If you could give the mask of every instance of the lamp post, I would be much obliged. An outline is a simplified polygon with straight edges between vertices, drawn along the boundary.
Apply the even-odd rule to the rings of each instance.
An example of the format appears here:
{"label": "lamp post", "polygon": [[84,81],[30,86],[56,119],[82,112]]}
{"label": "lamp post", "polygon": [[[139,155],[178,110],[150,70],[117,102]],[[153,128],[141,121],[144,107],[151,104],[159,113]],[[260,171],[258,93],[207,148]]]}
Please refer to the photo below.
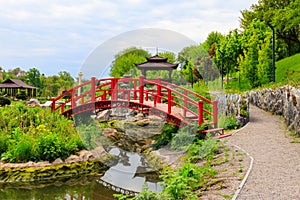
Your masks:
{"label": "lamp post", "polygon": [[221,71],[221,78],[222,90],[223,88],[223,74],[224,60],[224,55],[222,51],[218,50],[222,57]]}
{"label": "lamp post", "polygon": [[267,23],[268,27],[270,27],[272,31],[272,81],[275,82],[275,50],[274,52],[275,44],[275,32],[274,28],[271,24]]}

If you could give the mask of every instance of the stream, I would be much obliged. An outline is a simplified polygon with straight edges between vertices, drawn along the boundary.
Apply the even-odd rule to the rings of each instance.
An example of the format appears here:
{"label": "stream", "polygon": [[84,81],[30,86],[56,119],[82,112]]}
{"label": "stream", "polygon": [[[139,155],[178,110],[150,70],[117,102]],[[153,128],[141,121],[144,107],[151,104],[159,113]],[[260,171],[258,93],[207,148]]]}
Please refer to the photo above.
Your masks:
{"label": "stream", "polygon": [[[112,194],[117,194],[116,189],[120,188],[131,191],[140,192],[144,183],[147,183],[149,189],[155,191],[161,191],[161,186],[158,184],[159,180],[158,175],[154,172],[144,173],[138,174],[139,169],[146,167],[142,157],[137,153],[127,152],[114,146],[110,151],[110,153],[119,156],[120,159],[118,164],[109,168],[101,178],[87,179],[83,179],[73,184],[58,183],[45,186],[41,185],[37,182],[33,182],[32,185],[25,187],[17,187],[12,184],[4,184],[0,186],[0,200],[17,200],[42,199],[40,200],[49,199],[54,199],[81,200],[85,199],[98,200],[110,200],[115,199]],[[111,189],[108,185],[113,185],[114,190]]]}

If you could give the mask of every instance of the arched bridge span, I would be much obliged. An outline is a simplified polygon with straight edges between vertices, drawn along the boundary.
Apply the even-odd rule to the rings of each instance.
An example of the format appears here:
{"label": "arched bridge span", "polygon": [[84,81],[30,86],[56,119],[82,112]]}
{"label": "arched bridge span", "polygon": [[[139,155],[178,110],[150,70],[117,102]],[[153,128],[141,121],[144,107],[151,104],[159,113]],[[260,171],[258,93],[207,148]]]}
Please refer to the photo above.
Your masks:
{"label": "arched bridge span", "polygon": [[218,118],[217,101],[212,101],[194,92],[174,84],[163,81],[159,78],[155,80],[147,80],[142,76],[139,78],[106,78],[98,80],[94,77],[89,81],[75,87],[52,99],[52,111],[60,110],[61,113],[68,117],[89,111],[101,109],[121,108],[127,108],[144,112],[161,117],[167,121],[179,126],[191,123],[197,121],[198,126],[204,122],[204,119],[208,119],[215,129],[218,127]]}

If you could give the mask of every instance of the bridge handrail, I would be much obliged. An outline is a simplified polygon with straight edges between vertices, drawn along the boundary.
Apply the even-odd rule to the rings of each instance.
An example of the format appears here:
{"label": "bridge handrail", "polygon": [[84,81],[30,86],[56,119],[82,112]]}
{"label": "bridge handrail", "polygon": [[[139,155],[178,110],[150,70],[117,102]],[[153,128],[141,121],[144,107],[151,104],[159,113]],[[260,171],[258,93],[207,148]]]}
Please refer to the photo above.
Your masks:
{"label": "bridge handrail", "polygon": [[[171,108],[175,105],[183,109],[185,118],[188,111],[191,115],[198,116],[199,124],[202,123],[203,113],[204,112],[212,116],[215,124],[217,124],[217,101],[212,101],[194,92],[171,83],[165,82],[160,79],[155,80],[147,80],[142,77],[138,78],[106,78],[97,80],[94,76],[92,79],[67,91],[55,98],[52,98],[52,110],[56,110],[61,109],[62,113],[74,108],[79,104],[85,104],[103,100],[107,100],[108,97],[112,100],[125,99],[125,96],[129,100],[137,100],[137,94],[139,94],[140,105],[141,103],[142,105],[145,97],[147,102],[149,95],[152,96],[155,103],[161,103],[161,99],[166,100],[168,105],[168,114],[171,114]],[[78,96],[74,95],[76,91],[86,86],[90,84],[91,88]],[[71,98],[60,105],[56,106],[55,103],[63,97],[70,94]],[[203,108],[203,102],[213,105],[213,111],[211,112]],[[119,83],[124,82],[131,83],[128,88],[120,88]],[[144,88],[145,84],[152,84],[157,89],[148,89]],[[192,98],[189,94],[199,99],[198,101]],[[67,103],[71,103],[70,108],[66,107]],[[195,108],[193,112],[190,106]],[[174,98],[178,99],[177,103]],[[77,101],[81,99],[81,103]]]}
{"label": "bridge handrail", "polygon": [[210,104],[212,104],[212,101],[196,93],[185,88],[180,87],[174,84],[162,81],[161,80],[161,84],[169,85],[176,88],[180,89],[197,97]]}

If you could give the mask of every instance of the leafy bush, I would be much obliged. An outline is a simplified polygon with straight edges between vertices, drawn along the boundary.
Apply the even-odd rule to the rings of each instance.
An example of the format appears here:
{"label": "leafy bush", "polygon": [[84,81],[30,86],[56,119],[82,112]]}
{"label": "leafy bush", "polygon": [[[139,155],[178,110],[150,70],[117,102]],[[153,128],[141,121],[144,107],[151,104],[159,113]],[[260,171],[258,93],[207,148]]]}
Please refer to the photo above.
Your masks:
{"label": "leafy bush", "polygon": [[7,135],[1,133],[0,136],[0,155],[8,150],[8,146],[9,138]]}
{"label": "leafy bush", "polygon": [[211,160],[215,154],[219,149],[219,144],[216,139],[209,138],[206,140],[199,140],[191,145],[190,146],[188,152],[188,157],[189,161],[194,162],[198,162],[196,161],[204,159],[208,160]]}
{"label": "leafy bush", "polygon": [[11,103],[10,99],[5,97],[0,97],[0,106],[10,105]]}
{"label": "leafy bush", "polygon": [[154,138],[156,141],[156,143],[152,145],[153,149],[158,149],[163,146],[167,145],[172,140],[173,134],[177,132],[178,131],[178,127],[170,123],[168,123],[164,125],[162,132],[162,134],[161,134],[155,138]]}
{"label": "leafy bush", "polygon": [[240,125],[238,124],[235,116],[233,115],[228,115],[230,116],[225,116],[219,117],[219,121],[220,127],[223,127],[225,129],[235,129],[239,128]]}
{"label": "leafy bush", "polygon": [[64,159],[71,155],[85,148],[73,125],[73,122],[58,113],[52,112],[48,109],[43,109],[38,107],[30,108],[20,103],[13,106],[5,107],[0,110],[0,151],[1,159],[8,162],[47,161],[52,161],[58,158]]}
{"label": "leafy bush", "polygon": [[197,129],[198,127],[194,125],[188,125],[184,127],[180,129],[179,129],[178,133],[174,136],[171,142],[171,149],[176,150],[187,150],[192,143],[193,143],[196,138],[196,136],[195,138],[198,129]]}
{"label": "leafy bush", "polygon": [[27,99],[27,95],[26,95],[25,91],[22,91],[16,95],[16,98],[22,100],[26,100]]}

